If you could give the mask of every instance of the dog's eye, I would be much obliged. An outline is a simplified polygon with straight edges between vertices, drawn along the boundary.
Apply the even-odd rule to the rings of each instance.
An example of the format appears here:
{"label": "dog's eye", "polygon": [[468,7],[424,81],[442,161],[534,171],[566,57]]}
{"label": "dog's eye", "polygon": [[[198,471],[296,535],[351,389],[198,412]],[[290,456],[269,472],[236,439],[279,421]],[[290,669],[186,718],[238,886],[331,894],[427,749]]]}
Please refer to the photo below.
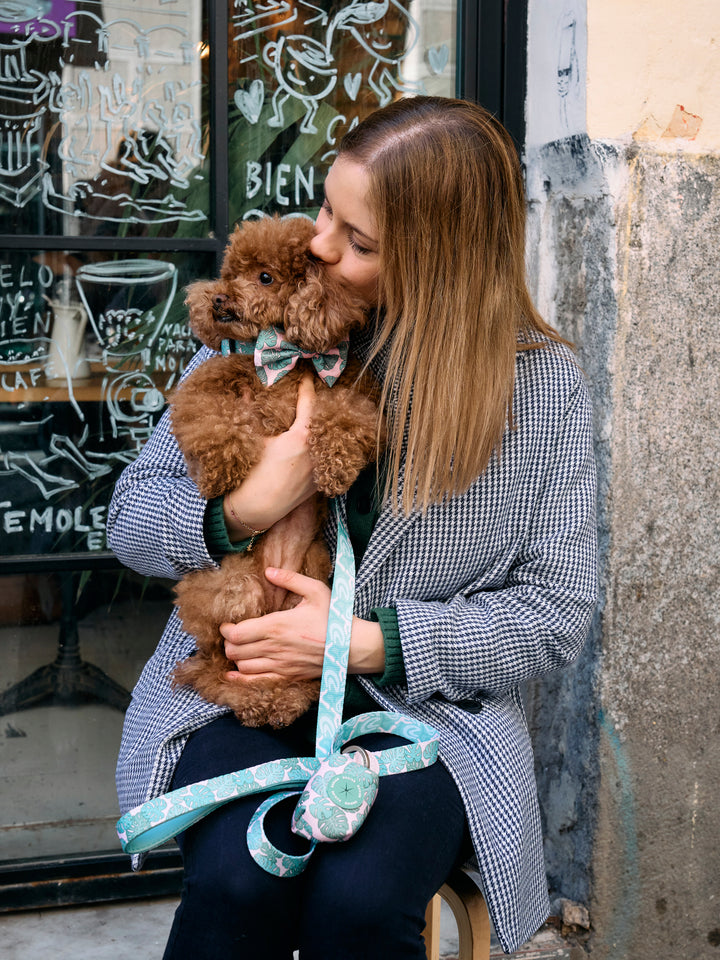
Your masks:
{"label": "dog's eye", "polygon": [[269,273],[265,272],[260,272],[259,279],[262,285],[269,285],[274,282],[273,278]]}

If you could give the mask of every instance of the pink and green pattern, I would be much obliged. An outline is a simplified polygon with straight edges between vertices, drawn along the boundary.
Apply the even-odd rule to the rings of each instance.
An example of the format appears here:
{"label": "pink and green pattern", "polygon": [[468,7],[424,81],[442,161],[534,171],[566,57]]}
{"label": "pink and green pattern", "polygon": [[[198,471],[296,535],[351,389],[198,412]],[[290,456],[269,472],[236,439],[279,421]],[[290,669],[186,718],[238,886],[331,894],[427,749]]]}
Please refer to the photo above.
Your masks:
{"label": "pink and green pattern", "polygon": [[[318,375],[328,387],[332,387],[345,368],[348,356],[349,341],[345,340],[323,353],[306,351],[285,339],[283,330],[275,325],[260,332],[254,345],[250,342],[234,341],[235,352],[253,355],[258,378],[266,386],[271,386],[294,368],[300,359],[311,360]],[[221,347],[224,356],[232,352],[231,341],[223,340]]]}
{"label": "pink and green pattern", "polygon": [[[430,725],[394,713],[381,711],[362,714],[341,723],[353,609],[355,570],[353,552],[345,521],[337,500],[332,501],[338,524],[337,548],[318,713],[316,756],[281,759],[196,783],[159,796],[126,813],[118,822],[117,829],[123,850],[131,854],[144,852],[167,841],[213,811],[237,798],[271,790],[277,791],[261,803],[248,826],[247,841],[250,854],[264,870],[278,876],[295,876],[304,870],[317,842],[345,841],[363,825],[379,789],[379,777],[425,768],[437,760],[439,736]],[[270,808],[290,796],[301,796],[292,818],[291,830],[309,840],[309,850],[301,856],[291,856],[276,848],[265,835],[264,818]],[[366,751],[350,742],[355,738],[373,732],[393,733],[411,742],[377,752]]]}

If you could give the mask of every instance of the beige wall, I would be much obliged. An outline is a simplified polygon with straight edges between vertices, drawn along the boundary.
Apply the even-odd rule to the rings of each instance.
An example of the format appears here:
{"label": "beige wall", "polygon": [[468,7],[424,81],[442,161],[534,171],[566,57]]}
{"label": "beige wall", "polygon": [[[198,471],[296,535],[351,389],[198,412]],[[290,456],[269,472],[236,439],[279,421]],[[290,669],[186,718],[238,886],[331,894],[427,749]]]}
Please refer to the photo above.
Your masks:
{"label": "beige wall", "polygon": [[716,0],[587,0],[587,132],[591,139],[622,139],[632,135],[643,141],[656,141],[659,147],[672,145],[696,153],[720,151],[720,2]]}

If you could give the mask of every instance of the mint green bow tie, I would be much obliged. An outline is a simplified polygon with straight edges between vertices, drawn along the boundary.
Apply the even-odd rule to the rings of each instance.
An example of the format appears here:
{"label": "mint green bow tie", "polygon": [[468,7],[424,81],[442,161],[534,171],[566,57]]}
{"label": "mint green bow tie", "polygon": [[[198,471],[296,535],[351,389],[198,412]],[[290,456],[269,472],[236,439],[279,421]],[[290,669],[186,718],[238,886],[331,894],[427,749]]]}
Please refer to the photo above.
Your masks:
{"label": "mint green bow tie", "polygon": [[294,368],[300,359],[308,359],[312,361],[318,375],[328,386],[332,387],[346,366],[348,354],[349,342],[345,340],[323,353],[304,351],[284,338],[284,332],[280,327],[272,326],[261,331],[255,342],[222,340],[221,352],[226,356],[233,352],[231,342],[236,352],[253,356],[258,377],[265,386],[271,386]]}

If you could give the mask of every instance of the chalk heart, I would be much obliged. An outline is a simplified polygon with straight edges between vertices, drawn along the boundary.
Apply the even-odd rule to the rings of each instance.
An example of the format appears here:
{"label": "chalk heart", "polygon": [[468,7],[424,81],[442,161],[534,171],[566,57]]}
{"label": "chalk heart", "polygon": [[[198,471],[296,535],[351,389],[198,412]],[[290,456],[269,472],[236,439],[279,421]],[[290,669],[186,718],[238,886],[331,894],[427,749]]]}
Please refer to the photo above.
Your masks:
{"label": "chalk heart", "polygon": [[433,73],[440,75],[447,65],[449,57],[448,45],[444,44],[438,47],[430,47],[428,50],[428,60]]}
{"label": "chalk heart", "polygon": [[247,90],[239,89],[235,91],[234,100],[236,106],[247,120],[252,124],[257,123],[263,106],[265,92],[262,80],[257,79],[252,82]]}
{"label": "chalk heart", "polygon": [[349,97],[354,101],[356,100],[359,90],[362,77],[361,73],[352,74],[346,74],[343,81],[345,90]]}

